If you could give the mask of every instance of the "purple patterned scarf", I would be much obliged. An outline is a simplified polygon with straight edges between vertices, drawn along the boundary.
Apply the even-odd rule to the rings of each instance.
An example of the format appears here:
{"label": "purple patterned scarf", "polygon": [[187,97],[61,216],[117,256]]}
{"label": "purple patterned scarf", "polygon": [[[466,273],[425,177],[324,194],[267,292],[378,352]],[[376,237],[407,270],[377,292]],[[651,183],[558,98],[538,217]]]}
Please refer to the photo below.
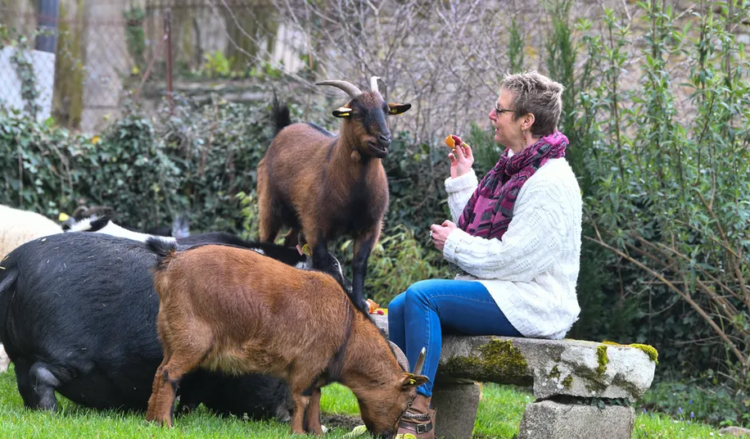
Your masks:
{"label": "purple patterned scarf", "polygon": [[496,238],[500,240],[508,228],[513,216],[514,205],[521,188],[526,181],[543,165],[550,159],[564,157],[568,139],[561,132],[557,131],[540,139],[534,144],[509,158],[507,148],[495,166],[482,180],[467,204],[459,220],[458,227],[471,235],[488,239]]}

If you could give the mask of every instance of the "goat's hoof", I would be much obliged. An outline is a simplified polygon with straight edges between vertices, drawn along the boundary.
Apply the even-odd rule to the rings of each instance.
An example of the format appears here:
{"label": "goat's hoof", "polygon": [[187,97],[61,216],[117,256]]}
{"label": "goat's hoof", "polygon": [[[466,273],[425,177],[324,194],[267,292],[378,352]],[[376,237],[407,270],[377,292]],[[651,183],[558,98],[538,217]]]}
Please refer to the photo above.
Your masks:
{"label": "goat's hoof", "polygon": [[367,301],[363,299],[363,300],[359,302],[358,307],[361,310],[368,314],[369,314],[370,307]]}

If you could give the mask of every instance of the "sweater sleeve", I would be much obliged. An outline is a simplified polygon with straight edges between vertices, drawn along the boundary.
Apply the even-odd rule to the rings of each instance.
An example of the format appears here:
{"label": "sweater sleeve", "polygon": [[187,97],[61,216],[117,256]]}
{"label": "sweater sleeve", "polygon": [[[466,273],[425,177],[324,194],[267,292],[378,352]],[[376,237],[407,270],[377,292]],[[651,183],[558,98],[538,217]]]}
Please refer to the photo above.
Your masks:
{"label": "sweater sleeve", "polygon": [[467,203],[478,186],[478,182],[475,171],[472,169],[470,172],[454,179],[450,177],[445,180],[445,187],[448,194],[448,203],[453,222],[457,223]]}
{"label": "sweater sleeve", "polygon": [[514,216],[501,240],[475,237],[460,229],[454,230],[448,237],[443,250],[444,256],[447,260],[456,264],[468,273],[481,279],[496,279],[519,282],[529,282],[539,275],[550,269],[562,251],[563,227],[563,210],[564,198],[551,184],[530,188],[523,198],[519,195],[514,212]]}

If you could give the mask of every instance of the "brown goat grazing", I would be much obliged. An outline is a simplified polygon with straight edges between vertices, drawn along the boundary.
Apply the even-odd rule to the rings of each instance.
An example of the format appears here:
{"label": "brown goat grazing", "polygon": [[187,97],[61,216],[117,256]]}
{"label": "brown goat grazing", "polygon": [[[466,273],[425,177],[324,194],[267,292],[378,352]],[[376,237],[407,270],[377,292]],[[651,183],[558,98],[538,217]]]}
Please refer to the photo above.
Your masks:
{"label": "brown goat grazing", "polygon": [[383,219],[388,203],[388,183],[381,161],[389,152],[392,137],[385,116],[400,114],[408,110],[412,105],[386,103],[378,90],[376,76],[371,81],[371,92],[364,93],[346,81],[324,81],[317,84],[337,87],[348,93],[351,98],[347,105],[332,112],[335,117],[343,118],[339,136],[313,124],[305,123],[290,124],[288,107],[280,108],[275,102],[274,111],[277,134],[257,169],[260,225],[260,241],[273,242],[281,228],[285,226],[291,228],[284,245],[295,245],[301,230],[312,252],[313,268],[333,274],[336,269],[328,256],[327,241],[345,234],[354,236],[353,286],[352,297],[356,306],[363,310],[368,309],[364,297],[364,282],[368,258],[380,235]]}
{"label": "brown goat grazing", "polygon": [[146,419],[171,426],[175,393],[182,377],[197,367],[234,374],[258,373],[272,375],[288,381],[295,405],[290,428],[293,433],[311,432],[322,435],[320,420],[320,388],[331,382],[340,382],[351,389],[357,398],[365,425],[375,435],[389,437],[394,434],[398,421],[415,396],[415,387],[427,381],[427,377],[409,373],[400,365],[389,344],[368,316],[354,308],[347,294],[332,277],[324,273],[299,270],[252,251],[232,247],[207,245],[176,253],[173,244],[153,239],[148,246],[161,257],[154,274],[154,284],[160,300],[157,327],[165,358],[156,373]]}

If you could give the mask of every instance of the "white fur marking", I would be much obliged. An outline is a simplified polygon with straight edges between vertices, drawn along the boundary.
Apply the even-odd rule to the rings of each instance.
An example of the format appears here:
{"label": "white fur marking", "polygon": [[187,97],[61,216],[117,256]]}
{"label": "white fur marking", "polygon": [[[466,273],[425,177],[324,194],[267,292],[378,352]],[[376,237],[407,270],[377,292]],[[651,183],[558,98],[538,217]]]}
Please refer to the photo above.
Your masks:
{"label": "white fur marking", "polygon": [[[109,221],[106,226],[94,232],[122,238],[129,239],[145,243],[150,238],[156,238],[168,243],[176,243],[176,239],[172,237],[166,237],[141,233],[128,230],[110,221]],[[85,232],[91,230],[91,222],[96,220],[96,216],[84,219],[72,226],[68,232]]]}

